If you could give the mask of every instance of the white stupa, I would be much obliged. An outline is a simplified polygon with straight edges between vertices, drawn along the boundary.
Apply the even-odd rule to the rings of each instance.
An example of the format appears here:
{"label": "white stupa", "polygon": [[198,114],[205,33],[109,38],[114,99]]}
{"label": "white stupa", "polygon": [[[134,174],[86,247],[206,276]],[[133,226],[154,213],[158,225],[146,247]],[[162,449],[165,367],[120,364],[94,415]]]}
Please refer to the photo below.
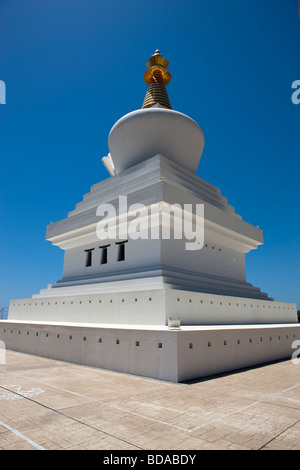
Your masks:
{"label": "white stupa", "polygon": [[[144,78],[148,88],[142,109],[131,112],[118,120],[111,130],[108,138],[109,154],[101,160],[111,176],[93,186],[67,218],[48,226],[46,239],[65,251],[63,277],[30,299],[11,300],[8,320],[0,324],[0,336],[8,348],[63,360],[173,381],[180,381],[292,356],[292,341],[300,338],[300,332],[295,304],[276,302],[246,280],[245,254],[263,243],[262,231],[241,219],[216,187],[198,177],[196,173],[204,147],[204,137],[201,129],[193,119],[171,108],[166,88],[171,78],[167,61],[157,50],[147,63]],[[184,213],[194,239],[185,237],[182,207],[187,209]],[[195,207],[205,211],[199,218]],[[111,206],[116,212],[108,212]]]}

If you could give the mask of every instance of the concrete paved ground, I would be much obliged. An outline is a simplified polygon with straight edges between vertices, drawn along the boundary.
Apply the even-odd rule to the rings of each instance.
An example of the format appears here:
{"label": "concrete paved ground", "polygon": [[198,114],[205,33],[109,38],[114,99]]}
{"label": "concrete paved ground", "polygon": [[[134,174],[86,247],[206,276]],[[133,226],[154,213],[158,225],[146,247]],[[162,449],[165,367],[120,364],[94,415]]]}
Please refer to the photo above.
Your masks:
{"label": "concrete paved ground", "polygon": [[300,449],[300,366],[288,360],[209,379],[180,384],[176,384],[122,374],[48,359],[6,350],[6,364],[0,364],[0,450],[18,449],[47,449],[149,450],[254,449]]}

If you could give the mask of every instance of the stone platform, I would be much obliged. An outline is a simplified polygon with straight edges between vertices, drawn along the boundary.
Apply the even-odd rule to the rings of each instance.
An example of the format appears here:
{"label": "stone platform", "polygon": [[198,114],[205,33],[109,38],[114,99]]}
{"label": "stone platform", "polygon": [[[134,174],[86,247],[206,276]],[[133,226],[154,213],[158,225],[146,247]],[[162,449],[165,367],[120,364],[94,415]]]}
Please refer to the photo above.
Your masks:
{"label": "stone platform", "polygon": [[165,288],[160,281],[160,287],[145,289],[146,284],[154,286],[156,282],[148,280],[141,280],[140,286],[137,280],[131,285],[131,289],[135,286],[135,291],[131,290],[129,282],[103,283],[103,292],[99,285],[75,286],[45,290],[43,295],[39,294],[31,298],[11,300],[9,310],[9,319],[31,322],[49,322],[84,323],[126,325],[154,325],[163,326],[167,325],[169,316],[180,316],[182,325],[239,325],[297,323],[297,313],[296,304],[225,295],[220,295]]}
{"label": "stone platform", "polygon": [[0,323],[0,338],[8,349],[69,362],[173,382],[180,382],[188,380],[290,357],[293,351],[292,346],[293,342],[300,339],[300,324],[293,324],[198,326],[182,326],[178,329],[171,329],[166,326],[144,325],[120,325],[55,322],[32,322],[7,320]]}
{"label": "stone platform", "polygon": [[[300,450],[300,433],[299,364],[295,365],[290,359],[254,368],[240,370],[234,374],[215,375],[208,379],[176,384],[67,363],[7,350],[5,364],[0,364],[0,450],[103,450],[103,455],[127,455],[131,452],[133,456],[143,458],[144,451],[151,454],[166,451],[170,454],[182,452],[186,455],[198,455],[200,465],[202,457],[196,450]],[[95,463],[102,464],[101,451],[95,454]],[[84,454],[85,463],[91,456]],[[30,459],[35,457],[31,454],[27,454]]]}

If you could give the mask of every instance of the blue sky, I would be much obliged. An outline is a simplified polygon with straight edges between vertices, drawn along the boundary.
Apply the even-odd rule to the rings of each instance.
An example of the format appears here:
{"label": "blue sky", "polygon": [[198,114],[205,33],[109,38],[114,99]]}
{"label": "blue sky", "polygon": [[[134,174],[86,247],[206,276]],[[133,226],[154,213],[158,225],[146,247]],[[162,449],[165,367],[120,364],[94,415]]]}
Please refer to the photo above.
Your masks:
{"label": "blue sky", "polygon": [[67,216],[91,186],[109,176],[100,160],[108,151],[107,138],[112,125],[125,114],[142,106],[147,87],[143,80],[145,63],[157,47],[169,61],[172,80],[167,89],[173,108],[192,117],[202,127],[206,143],[197,174],[216,186],[247,222],[260,226],[264,233],[264,245],[246,256],[247,280],[279,301],[295,302],[300,309],[299,233],[300,105],[291,103],[292,82],[300,79],[300,27],[296,0],[151,0],[144,2],[133,0],[122,1],[80,0],[0,0],[0,79],[6,83],[6,105],[0,105],[0,206],[1,221],[0,242],[0,306],[8,306],[10,299],[29,297],[62,277],[63,252],[45,240],[46,226]]}

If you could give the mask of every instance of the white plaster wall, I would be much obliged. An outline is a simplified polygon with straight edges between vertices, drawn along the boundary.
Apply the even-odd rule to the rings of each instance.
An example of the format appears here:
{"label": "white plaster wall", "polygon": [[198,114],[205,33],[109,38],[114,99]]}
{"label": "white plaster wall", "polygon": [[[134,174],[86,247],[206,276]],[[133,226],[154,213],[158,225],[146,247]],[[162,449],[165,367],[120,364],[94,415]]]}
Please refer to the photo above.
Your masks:
{"label": "white plaster wall", "polygon": [[245,264],[245,258],[244,254],[230,249],[210,240],[205,240],[202,248],[198,250],[186,250],[186,242],[191,242],[185,239],[179,240],[170,239],[172,240],[162,240],[161,246],[162,252],[162,265],[184,270],[193,271],[200,274],[203,273],[242,281],[246,281]]}
{"label": "white plaster wall", "polygon": [[[108,240],[100,241],[96,244],[87,244],[74,248],[66,250],[64,260],[63,279],[76,277],[80,278],[88,276],[104,276],[111,273],[123,272],[124,273],[134,270],[142,270],[154,266],[159,266],[161,261],[160,240],[135,240],[129,239],[125,246],[125,261],[118,261],[118,245],[114,242],[122,240]],[[100,264],[101,251],[100,247],[108,244],[112,245],[108,249],[108,260],[107,264]],[[92,257],[92,266],[88,267],[85,266],[86,260],[86,250],[93,248]]]}
{"label": "white plaster wall", "polygon": [[229,296],[215,295],[202,293],[179,291],[169,289],[166,293],[166,319],[170,316],[180,316],[182,325],[240,325],[297,323],[297,314],[296,305],[287,303]]}
{"label": "white plaster wall", "polygon": [[[150,239],[150,228],[147,239],[139,238],[135,240],[129,237],[125,247],[125,261],[118,261],[118,247],[115,240],[105,240],[94,243],[85,243],[75,247],[66,249],[64,261],[63,281],[106,276],[116,274],[137,273],[136,278],[142,277],[145,270],[144,278],[148,276],[147,272],[151,269],[172,268],[183,271],[182,277],[185,271],[201,275],[206,274],[241,281],[246,281],[245,264],[245,255],[238,248],[234,249],[234,241],[230,241],[223,245],[221,236],[213,238],[213,231],[204,232],[209,235],[205,240],[202,248],[198,250],[187,250],[185,245],[188,241],[184,236],[180,239],[175,239],[173,229],[170,233],[170,239]],[[101,252],[101,246],[109,243],[107,264],[100,264]],[[92,266],[86,267],[86,250],[93,248],[92,257]],[[149,219],[147,226],[151,226]]]}
{"label": "white plaster wall", "polygon": [[190,328],[172,331],[165,328],[139,329],[141,328],[101,327],[82,325],[29,323],[0,321],[0,339],[8,349],[70,362],[169,381],[178,382],[211,375],[280,359],[291,357],[294,351],[293,342],[300,339],[300,325],[265,325],[250,327],[214,327]]}
{"label": "white plaster wall", "polygon": [[[291,357],[295,349],[292,347],[295,340],[299,340],[300,336],[300,324],[296,325],[278,325],[232,328],[206,329],[194,331],[184,331],[178,337],[178,381],[188,380],[193,377],[202,376],[207,376],[247,367],[280,359]],[[295,374],[297,369],[295,365]]]}
{"label": "white plaster wall", "polygon": [[176,333],[172,334],[166,330],[149,330],[118,328],[100,328],[81,325],[74,326],[66,324],[62,325],[33,323],[28,324],[9,322],[0,322],[0,339],[4,341],[6,348],[13,350],[70,362],[117,371],[177,382],[177,363],[176,359],[177,343]]}
{"label": "white plaster wall", "polygon": [[18,299],[10,301],[9,316],[10,320],[50,322],[71,322],[104,324],[165,325],[165,289],[156,289],[155,291],[151,290],[132,292],[118,292],[84,295],[69,295],[53,297],[41,297],[29,299]]}
{"label": "white plaster wall", "polygon": [[287,323],[297,323],[297,316],[296,305],[271,301],[209,294],[162,288],[143,290],[118,292],[118,282],[116,292],[80,295],[69,293],[69,295],[53,297],[37,297],[30,299],[19,299],[10,301],[8,320],[58,322],[68,322],[139,325],[167,325],[169,316],[180,316],[183,325],[258,324]]}

